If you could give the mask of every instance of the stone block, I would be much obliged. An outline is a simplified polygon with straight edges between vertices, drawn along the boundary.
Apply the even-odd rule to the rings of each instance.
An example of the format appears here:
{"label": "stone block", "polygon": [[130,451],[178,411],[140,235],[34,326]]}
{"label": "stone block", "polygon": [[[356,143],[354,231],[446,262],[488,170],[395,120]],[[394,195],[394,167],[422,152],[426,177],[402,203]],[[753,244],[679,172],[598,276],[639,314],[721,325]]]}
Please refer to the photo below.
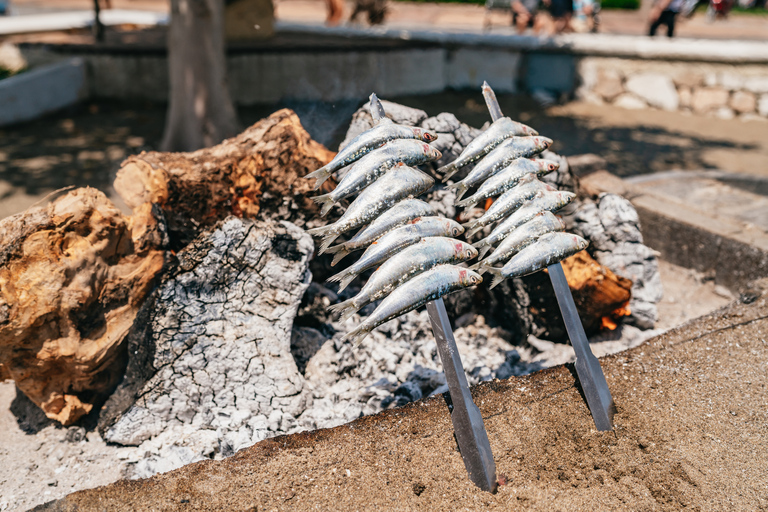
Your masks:
{"label": "stone block", "polygon": [[76,103],[87,97],[89,92],[86,76],[85,62],[79,58],[72,58],[64,61],[35,69],[5,79],[0,82],[0,126],[8,125],[37,118],[43,115]]}
{"label": "stone block", "polygon": [[760,96],[757,106],[758,114],[765,117],[768,117],[768,94],[764,94]]}
{"label": "stone block", "polygon": [[735,116],[735,112],[730,108],[725,106],[717,109],[714,113],[715,117],[722,119],[733,119]]}
{"label": "stone block", "polygon": [[613,70],[606,70],[602,69],[597,72],[597,80],[593,91],[606,100],[610,101],[624,92],[624,88],[622,85],[621,75],[617,72]]}
{"label": "stone block", "polygon": [[694,71],[690,69],[685,69],[679,73],[672,76],[673,80],[678,87],[684,86],[689,88],[693,88],[701,86],[704,81],[704,74]]}
{"label": "stone block", "polygon": [[528,91],[539,90],[545,90],[557,93],[571,93],[575,87],[575,57],[568,55],[560,55],[532,53],[526,55],[526,67],[525,86]]}
{"label": "stone block", "polygon": [[698,88],[694,90],[691,105],[695,113],[705,113],[727,105],[729,98],[729,93],[726,89],[709,87],[710,88]]}
{"label": "stone block", "polygon": [[684,86],[680,86],[678,89],[679,106],[682,108],[690,108],[692,100],[692,92],[690,87]]}
{"label": "stone block", "polygon": [[739,113],[749,113],[755,111],[757,100],[755,94],[744,91],[736,91],[732,96],[730,100],[729,105],[733,110]]}
{"label": "stone block", "polygon": [[519,75],[521,57],[519,53],[502,50],[494,50],[468,47],[449,52],[446,66],[447,80],[447,86],[453,89],[469,89],[476,90],[481,87],[484,81],[488,82],[496,93],[514,93],[517,89],[516,85]]}
{"label": "stone block", "polygon": [[665,110],[673,111],[678,109],[679,100],[675,86],[670,77],[665,75],[652,73],[638,74],[629,77],[625,84],[626,90],[643,99],[650,105]]}
{"label": "stone block", "polygon": [[718,81],[720,86],[731,91],[739,90],[743,88],[745,81],[745,77],[737,73],[729,72],[724,72],[719,75],[719,79]]}
{"label": "stone block", "polygon": [[631,109],[635,110],[647,108],[647,104],[641,99],[629,93],[625,93],[616,98],[616,99],[613,103],[615,106],[627,109]]}
{"label": "stone block", "polygon": [[745,82],[744,88],[749,91],[755,93],[768,93],[768,76],[756,76],[748,78]]}

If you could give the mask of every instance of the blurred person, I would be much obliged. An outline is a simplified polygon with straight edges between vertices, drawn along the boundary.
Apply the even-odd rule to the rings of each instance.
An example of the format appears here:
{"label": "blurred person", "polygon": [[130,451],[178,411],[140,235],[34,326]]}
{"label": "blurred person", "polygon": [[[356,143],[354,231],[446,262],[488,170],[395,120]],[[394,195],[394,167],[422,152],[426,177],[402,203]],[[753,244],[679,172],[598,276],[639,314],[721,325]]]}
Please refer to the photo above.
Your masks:
{"label": "blurred person", "polygon": [[600,10],[600,5],[599,0],[573,0],[574,12],[571,24],[575,32],[588,32],[597,33],[599,25],[599,18],[598,14]]}
{"label": "blurred person", "polygon": [[522,34],[530,27],[534,32],[538,32],[541,27],[540,19],[537,15],[539,6],[539,0],[512,0],[511,5],[513,24],[516,28],[518,33]]}
{"label": "blurred person", "polygon": [[676,18],[683,6],[684,0],[657,0],[650,11],[649,20],[651,23],[649,31],[649,36],[655,36],[656,32],[660,25],[667,25],[667,36],[671,39],[674,35],[674,31]]}
{"label": "blurred person", "polygon": [[549,30],[550,34],[572,32],[571,20],[574,10],[574,0],[542,0],[544,4],[548,7],[552,22]]}
{"label": "blurred person", "polygon": [[343,0],[326,0],[327,8],[327,12],[326,25],[334,26],[338,25],[342,20],[343,16]]}
{"label": "blurred person", "polygon": [[0,16],[8,15],[9,11],[9,7],[8,2],[7,0],[0,0]]}
{"label": "blurred person", "polygon": [[387,0],[355,0],[355,5],[349,20],[352,23],[356,22],[358,15],[363,13],[367,13],[368,19],[370,25],[375,25],[383,23],[388,11]]}

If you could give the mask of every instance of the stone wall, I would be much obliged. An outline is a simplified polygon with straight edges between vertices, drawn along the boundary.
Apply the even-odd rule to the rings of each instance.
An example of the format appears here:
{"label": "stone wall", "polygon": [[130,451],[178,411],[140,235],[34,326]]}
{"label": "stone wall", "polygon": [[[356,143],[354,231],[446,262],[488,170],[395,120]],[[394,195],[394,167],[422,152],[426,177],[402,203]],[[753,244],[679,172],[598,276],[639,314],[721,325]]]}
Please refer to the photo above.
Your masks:
{"label": "stone wall", "polygon": [[654,61],[619,58],[583,57],[576,68],[580,82],[576,95],[579,99],[598,104],[607,103],[629,109],[654,108],[671,111],[681,111],[727,119],[738,117],[746,120],[751,119],[768,118],[768,66],[757,64],[734,64],[670,61]]}

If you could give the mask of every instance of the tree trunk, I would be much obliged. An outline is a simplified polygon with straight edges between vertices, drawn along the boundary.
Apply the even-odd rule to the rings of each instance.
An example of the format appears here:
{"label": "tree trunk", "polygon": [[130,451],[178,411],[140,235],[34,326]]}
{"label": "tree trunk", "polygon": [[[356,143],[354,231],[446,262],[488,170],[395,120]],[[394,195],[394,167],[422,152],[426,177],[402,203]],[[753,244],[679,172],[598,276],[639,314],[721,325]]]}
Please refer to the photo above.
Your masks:
{"label": "tree trunk", "polygon": [[223,2],[219,0],[171,0],[171,20],[168,43],[170,83],[170,101],[162,147],[164,151],[191,151],[216,144],[225,138],[237,134],[238,123],[226,82],[226,65],[223,28]]}

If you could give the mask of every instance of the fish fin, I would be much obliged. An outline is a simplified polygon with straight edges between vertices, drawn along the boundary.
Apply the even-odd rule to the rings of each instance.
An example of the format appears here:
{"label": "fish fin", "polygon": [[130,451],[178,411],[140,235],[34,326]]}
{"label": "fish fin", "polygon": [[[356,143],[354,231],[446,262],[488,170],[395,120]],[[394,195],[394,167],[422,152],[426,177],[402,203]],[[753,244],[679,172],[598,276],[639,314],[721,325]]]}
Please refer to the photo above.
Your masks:
{"label": "fish fin", "polygon": [[492,247],[490,244],[488,244],[479,249],[478,258],[480,261],[484,258],[487,253]]}
{"label": "fish fin", "polygon": [[326,165],[310,173],[305,176],[305,179],[313,178],[317,180],[314,186],[314,190],[319,189],[322,184],[334,173],[330,170],[328,165]]}
{"label": "fish fin", "polygon": [[[350,304],[345,310],[341,316],[339,320],[341,322],[345,322],[349,319],[360,310],[362,306],[358,306],[357,304]],[[350,299],[350,301],[352,300],[354,299]]]}
{"label": "fish fin", "polygon": [[473,236],[473,235],[482,230],[484,226],[476,226],[467,231],[466,236],[467,237]]}
{"label": "fish fin", "polygon": [[456,197],[459,201],[463,197],[468,190],[468,186],[463,183],[460,183],[460,185],[457,189],[456,193]]}
{"label": "fish fin", "polygon": [[338,236],[338,234],[334,234],[330,233],[332,234],[322,235],[323,239],[320,245],[318,254],[322,254],[326,252],[331,244]]}
{"label": "fish fin", "polygon": [[327,194],[321,195],[312,198],[315,203],[322,206],[321,211],[321,216],[325,216],[330,210],[333,206],[335,202],[331,197],[331,193]]}
{"label": "fish fin", "polygon": [[331,266],[335,266],[338,263],[351,252],[346,248],[346,244],[339,244],[339,245],[329,248],[327,252],[330,253],[335,253],[332,261]]}
{"label": "fish fin", "polygon": [[343,291],[357,276],[357,274],[348,272],[347,275],[344,276],[340,279],[340,283],[338,291],[339,292]]}
{"label": "fish fin", "polygon": [[474,271],[478,271],[482,265],[482,262],[478,261],[478,262],[468,267],[469,269]]}
{"label": "fish fin", "polygon": [[345,334],[341,339],[343,341],[348,341],[352,344],[354,348],[357,348],[367,335],[370,333],[371,329],[366,329],[362,325],[357,328]]}
{"label": "fish fin", "polygon": [[345,269],[340,272],[326,279],[326,282],[337,282],[341,281],[349,271],[349,269]]}
{"label": "fish fin", "polygon": [[437,173],[445,173],[444,177],[442,180],[443,183],[447,182],[459,169],[451,163],[437,169]]}
{"label": "fish fin", "polygon": [[323,226],[306,230],[310,235],[315,236],[322,236],[330,229],[331,225],[325,225],[327,226]]}
{"label": "fish fin", "polygon": [[500,269],[493,267],[489,266],[485,267],[486,271],[492,274],[493,278],[491,284],[489,288],[492,289],[502,282],[505,278]]}
{"label": "fish fin", "polygon": [[474,198],[474,196],[471,196],[465,199],[459,200],[457,195],[457,200],[455,203],[456,206],[466,207],[467,208],[471,208],[475,206],[478,202],[478,199]]}
{"label": "fish fin", "polygon": [[346,314],[347,310],[354,307],[354,298],[335,304],[331,305],[327,308],[327,312],[333,313],[337,313],[341,315]]}

